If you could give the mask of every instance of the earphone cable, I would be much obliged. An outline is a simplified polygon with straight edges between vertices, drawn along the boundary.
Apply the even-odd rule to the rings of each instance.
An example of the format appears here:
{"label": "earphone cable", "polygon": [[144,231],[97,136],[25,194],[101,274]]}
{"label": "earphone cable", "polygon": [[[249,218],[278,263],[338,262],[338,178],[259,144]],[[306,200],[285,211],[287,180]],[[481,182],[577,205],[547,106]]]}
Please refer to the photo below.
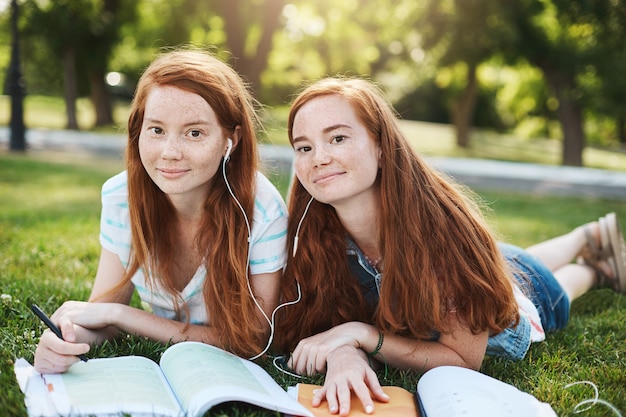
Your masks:
{"label": "earphone cable", "polygon": [[248,359],[253,360],[258,358],[267,352],[273,340],[275,328],[275,314],[280,308],[298,303],[301,299],[301,291],[299,283],[296,281],[298,292],[298,297],[295,301],[286,302],[277,306],[273,311],[270,319],[263,309],[254,295],[249,278],[249,267],[251,252],[251,227],[247,216],[241,204],[235,195],[228,181],[226,173],[226,159],[224,159],[222,163],[222,175],[228,191],[230,195],[236,203],[245,220],[248,236],[248,246],[245,273],[248,291],[254,303],[270,327],[270,335],[267,343],[264,349],[258,354]]}

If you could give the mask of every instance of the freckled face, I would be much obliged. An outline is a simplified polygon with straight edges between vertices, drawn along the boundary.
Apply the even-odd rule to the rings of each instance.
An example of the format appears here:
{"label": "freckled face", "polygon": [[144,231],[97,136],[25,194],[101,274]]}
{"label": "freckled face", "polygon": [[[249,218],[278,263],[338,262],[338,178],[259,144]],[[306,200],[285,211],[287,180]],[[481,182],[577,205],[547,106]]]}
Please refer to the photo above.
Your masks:
{"label": "freckled face", "polygon": [[343,205],[354,207],[364,204],[370,204],[371,199],[375,198],[374,187],[379,169],[380,148],[358,117],[351,104],[340,95],[329,95],[313,99],[302,106],[295,116],[292,131],[294,152],[294,166],[298,179],[311,195],[318,201],[333,205],[336,209]]}
{"label": "freckled face", "polygon": [[142,163],[149,176],[160,189],[171,198],[191,198],[203,201],[207,194],[226,148],[227,138],[211,106],[199,95],[170,86],[156,86],[148,93],[142,127],[139,138],[139,152]]}

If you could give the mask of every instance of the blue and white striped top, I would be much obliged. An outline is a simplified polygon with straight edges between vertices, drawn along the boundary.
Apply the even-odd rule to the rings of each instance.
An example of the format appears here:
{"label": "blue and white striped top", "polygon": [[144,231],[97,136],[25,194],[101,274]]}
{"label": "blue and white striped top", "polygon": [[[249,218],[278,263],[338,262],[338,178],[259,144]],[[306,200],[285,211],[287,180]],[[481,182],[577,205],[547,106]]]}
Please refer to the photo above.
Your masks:
{"label": "blue and white striped top", "polygon": [[[282,269],[286,263],[287,211],[283,199],[272,183],[261,173],[256,174],[257,187],[251,228],[249,273],[253,275],[274,272]],[[131,253],[131,234],[128,202],[127,173],[125,171],[107,180],[102,187],[102,206],[100,240],[101,245],[118,256],[124,266],[128,265]],[[143,271],[141,269],[133,276],[132,281],[144,305],[148,305],[156,315],[170,319],[176,319],[173,296],[158,285],[150,287],[146,282]],[[190,314],[190,324],[207,324],[208,320],[202,291],[207,269],[202,264],[181,293],[182,301],[187,304]],[[244,246],[248,242],[241,242]],[[186,320],[185,316],[180,320]]]}

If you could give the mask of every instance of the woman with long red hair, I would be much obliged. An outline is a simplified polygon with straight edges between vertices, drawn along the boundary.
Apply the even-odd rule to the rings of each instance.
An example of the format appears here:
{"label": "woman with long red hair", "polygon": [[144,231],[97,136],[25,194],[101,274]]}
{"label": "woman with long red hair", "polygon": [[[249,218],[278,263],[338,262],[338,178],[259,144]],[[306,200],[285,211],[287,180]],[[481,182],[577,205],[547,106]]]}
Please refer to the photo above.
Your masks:
{"label": "woman with long red hair", "polygon": [[[165,343],[192,340],[212,344],[248,358],[266,351],[273,325],[270,318],[278,303],[280,279],[286,260],[286,208],[278,191],[258,170],[257,131],[260,127],[253,98],[242,80],[232,68],[210,53],[197,50],[177,50],[163,54],[153,61],[140,78],[129,116],[125,163],[126,170],[107,181],[102,188],[101,256],[89,302],[68,301],[50,317],[61,330],[65,341],[45,331],[35,353],[35,367],[40,372],[63,372],[93,345],[123,333],[142,336]],[[129,306],[132,294],[136,290],[149,311]]]}
{"label": "woman with long red hair", "polygon": [[378,361],[397,368],[424,371],[437,366],[452,365],[478,369],[487,354],[523,359],[531,342],[543,340],[546,332],[562,328],[568,322],[570,302],[591,288],[607,285],[622,293],[626,291],[626,247],[614,212],[567,234],[525,249],[499,243],[482,215],[482,208],[471,192],[435,170],[413,151],[397,125],[396,114],[377,87],[367,80],[331,78],[316,82],[307,88],[293,101],[288,121],[288,135],[294,150],[294,177],[289,200],[288,246],[291,250],[284,276],[283,299],[292,300],[301,292],[301,301],[282,310],[277,319],[278,347],[291,355],[287,365],[300,374],[326,373],[324,386],[313,396],[314,407],[326,400],[331,411],[345,416],[350,410],[350,395],[353,390],[368,412],[374,411],[372,398],[387,401],[372,366]]}

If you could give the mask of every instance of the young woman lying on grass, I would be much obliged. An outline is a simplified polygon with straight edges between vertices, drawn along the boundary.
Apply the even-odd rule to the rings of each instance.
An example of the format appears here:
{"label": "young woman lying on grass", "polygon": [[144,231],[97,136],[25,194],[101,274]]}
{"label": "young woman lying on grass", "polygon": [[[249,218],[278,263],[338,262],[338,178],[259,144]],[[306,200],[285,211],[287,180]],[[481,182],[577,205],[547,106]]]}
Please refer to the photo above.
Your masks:
{"label": "young woman lying on grass", "polygon": [[471,193],[429,167],[410,147],[397,124],[394,110],[372,83],[357,79],[324,79],[305,89],[293,102],[288,121],[288,135],[294,150],[295,177],[289,200],[288,247],[293,248],[284,274],[283,299],[293,300],[301,287],[302,300],[280,312],[278,336],[281,349],[291,353],[290,368],[301,374],[326,373],[324,386],[314,395],[313,406],[326,400],[332,412],[348,415],[351,391],[355,392],[366,410],[373,412],[373,399],[387,401],[372,366],[374,359],[398,368],[424,371],[444,364],[479,369],[486,354],[522,360],[532,342],[544,340],[545,333],[563,328],[569,320],[570,302],[591,289],[607,286],[622,293],[626,292],[626,248],[616,216],[612,213],[563,235],[525,249],[498,242],[484,219]]}
{"label": "young woman lying on grass", "polygon": [[[257,169],[258,157],[256,131],[258,122],[252,97],[235,71],[212,55],[198,51],[182,50],[163,54],[149,66],[139,81],[128,124],[128,141],[126,149],[126,170],[110,179],[103,185],[100,241],[103,249],[89,302],[67,301],[50,318],[61,329],[65,342],[49,331],[44,332],[35,352],[35,368],[42,373],[63,372],[93,345],[126,332],[166,343],[191,340],[212,344],[246,357],[261,354],[267,348],[271,324],[269,318],[278,302],[280,279],[285,262],[286,208],[278,191]],[[128,306],[134,289],[151,308],[150,312]]]}

